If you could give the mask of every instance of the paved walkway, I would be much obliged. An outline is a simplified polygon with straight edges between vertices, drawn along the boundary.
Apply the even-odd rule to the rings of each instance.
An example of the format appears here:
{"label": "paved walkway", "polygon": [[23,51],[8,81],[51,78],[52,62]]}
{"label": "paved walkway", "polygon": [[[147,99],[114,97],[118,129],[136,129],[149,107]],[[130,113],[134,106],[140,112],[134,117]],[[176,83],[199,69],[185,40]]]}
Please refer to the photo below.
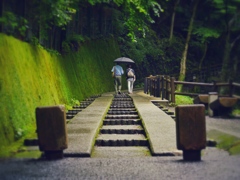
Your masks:
{"label": "paved walkway", "polygon": [[[149,140],[151,154],[154,156],[175,155],[181,155],[182,151],[177,150],[176,145],[176,132],[175,121],[168,115],[163,111],[153,104],[151,101],[161,101],[162,98],[158,98],[144,94],[142,90],[134,92],[131,96],[139,114],[140,118],[142,119],[144,128],[146,132],[147,137]],[[102,124],[104,117],[109,109],[111,102],[113,98],[113,93],[104,93],[101,97],[97,98],[94,102],[85,109],[77,114],[70,122],[67,126],[68,132],[68,148],[64,152],[65,156],[80,157],[90,157],[93,150],[95,139]],[[214,118],[206,116],[206,127],[207,131],[215,130],[235,136],[240,138],[240,120],[224,119],[214,117]],[[169,108],[170,111],[175,111],[174,108]],[[162,101],[163,103],[167,101]]]}
{"label": "paved walkway", "polygon": [[98,98],[91,104],[85,109],[84,109],[75,116],[74,117],[67,125],[68,137],[68,147],[64,152],[65,156],[84,157],[90,157],[94,145],[95,139],[96,136],[101,125],[102,121],[110,106],[111,102],[113,98],[113,94],[107,93]]}
{"label": "paved walkway", "polygon": [[[153,156],[155,157],[143,156],[133,157],[125,156],[118,158],[111,158],[111,156],[98,158],[65,158],[55,161],[47,161],[40,159],[12,159],[0,160],[0,175],[1,179],[56,179],[60,180],[71,179],[134,179],[141,180],[171,179],[186,180],[190,179],[199,180],[206,179],[210,180],[227,179],[239,179],[240,175],[239,166],[240,168],[240,156],[231,156],[225,151],[212,147],[207,147],[202,153],[202,161],[198,162],[193,162],[183,161],[181,156]],[[111,93],[107,93],[99,97],[94,102],[81,112],[76,115],[67,126],[69,137],[69,148],[63,152],[73,156],[90,156],[93,148],[94,139],[101,124],[104,116],[108,110],[113,97]],[[170,122],[162,121],[160,116],[166,117],[161,110],[149,102],[152,100],[161,100],[158,98],[154,98],[139,91],[132,95],[132,97],[140,115],[143,120],[151,145],[151,150],[157,155],[175,151],[175,129],[174,120],[169,119]],[[216,130],[235,135],[239,138],[240,132],[240,120],[213,118],[206,116],[207,131]],[[151,113],[151,116],[147,116],[147,113]],[[150,122],[155,120],[155,124]],[[164,146],[161,145],[164,140]]]}
{"label": "paved walkway", "polygon": [[[138,91],[131,95],[131,96],[141,118],[143,122],[147,137],[149,140],[151,153],[155,156],[168,155],[173,155],[181,153],[176,148],[176,142],[175,121],[168,115],[152,103],[151,100],[161,100],[160,98],[150,97],[149,95],[145,95],[142,91]],[[101,125],[102,125],[102,121],[110,106],[113,97],[113,93],[104,93],[101,97],[97,98],[94,102],[85,109],[77,114],[67,125],[68,133],[68,148],[64,152],[65,156],[84,157],[90,157],[93,149],[95,138]]]}

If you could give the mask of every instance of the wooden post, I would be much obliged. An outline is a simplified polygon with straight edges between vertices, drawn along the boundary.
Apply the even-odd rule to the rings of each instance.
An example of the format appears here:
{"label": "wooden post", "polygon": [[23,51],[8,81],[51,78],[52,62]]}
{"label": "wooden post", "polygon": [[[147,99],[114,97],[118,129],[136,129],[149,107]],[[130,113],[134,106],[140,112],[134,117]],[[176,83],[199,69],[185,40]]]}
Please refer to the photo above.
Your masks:
{"label": "wooden post", "polygon": [[157,78],[157,82],[156,87],[157,85],[156,90],[156,97],[160,97],[160,78],[158,74]]}
{"label": "wooden post", "polygon": [[144,80],[144,93],[147,94],[148,94],[148,83],[147,76]]}
{"label": "wooden post", "polygon": [[163,87],[164,91],[164,97],[166,100],[167,96],[167,76],[164,76],[164,82],[163,80],[164,84],[164,89]]}
{"label": "wooden post", "polygon": [[152,87],[154,87],[153,76],[151,76],[150,80],[151,84],[151,88],[150,93],[151,91],[150,95],[153,96],[154,92],[154,88]]}
{"label": "wooden post", "polygon": [[165,97],[164,94],[165,96],[164,91],[164,76],[162,76],[161,80],[162,78],[161,83],[161,89],[162,95],[161,93],[162,101]]}
{"label": "wooden post", "polygon": [[150,94],[150,85],[151,87],[150,82],[150,77],[148,77],[147,80],[147,94]]}
{"label": "wooden post", "polygon": [[169,83],[170,79],[170,76],[167,76],[166,79],[166,98],[169,102],[170,100],[170,95],[169,91],[170,87],[170,81]]}
{"label": "wooden post", "polygon": [[170,81],[171,80],[170,84],[171,94],[171,102],[174,103],[175,103],[175,83],[174,85],[175,78],[174,77],[171,77]]}
{"label": "wooden post", "polygon": [[213,92],[217,92],[218,90],[217,86],[216,85],[216,81],[214,81],[213,84]]}
{"label": "wooden post", "polygon": [[156,76],[154,76],[153,81],[154,86],[153,87],[153,96],[156,97]]}
{"label": "wooden post", "polygon": [[162,75],[160,75],[159,78],[159,87],[160,93],[159,91],[160,95],[159,97],[163,96],[162,95]]}
{"label": "wooden post", "polygon": [[229,82],[229,97],[232,97],[233,93],[233,85],[231,79]]}
{"label": "wooden post", "polygon": [[66,121],[66,117],[65,108],[62,104],[58,106],[54,106],[38,107],[36,109],[36,114],[37,130],[39,147],[40,151],[44,151],[45,155],[47,159],[56,159],[63,158],[63,150],[67,148],[67,138]]}
{"label": "wooden post", "polygon": [[177,106],[176,109],[176,129],[177,147],[179,150],[183,150],[183,159],[187,161],[200,161],[201,159],[201,150],[205,148],[206,146],[206,132],[205,111],[205,106],[201,104],[197,105],[185,105]]}

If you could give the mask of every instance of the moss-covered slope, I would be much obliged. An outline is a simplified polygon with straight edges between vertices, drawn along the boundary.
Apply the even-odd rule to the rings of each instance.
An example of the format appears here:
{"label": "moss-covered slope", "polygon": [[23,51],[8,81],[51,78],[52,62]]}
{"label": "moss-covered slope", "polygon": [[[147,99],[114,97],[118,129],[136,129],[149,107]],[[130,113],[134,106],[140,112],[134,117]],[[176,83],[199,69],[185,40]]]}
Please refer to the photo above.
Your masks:
{"label": "moss-covered slope", "polygon": [[82,100],[92,95],[114,90],[113,81],[110,71],[113,65],[113,60],[121,55],[117,43],[112,39],[99,40],[87,43],[80,47],[78,52],[62,56],[52,55],[43,49],[18,40],[0,33],[0,148],[7,146],[21,137],[27,134],[35,131],[35,111],[36,107],[60,104],[70,104],[72,99]]}

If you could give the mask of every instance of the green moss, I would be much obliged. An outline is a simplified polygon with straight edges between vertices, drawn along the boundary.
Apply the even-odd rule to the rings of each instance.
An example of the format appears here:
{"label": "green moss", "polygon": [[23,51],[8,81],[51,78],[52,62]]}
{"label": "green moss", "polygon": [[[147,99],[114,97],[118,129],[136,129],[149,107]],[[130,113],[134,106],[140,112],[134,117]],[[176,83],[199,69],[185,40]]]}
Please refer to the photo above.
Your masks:
{"label": "green moss", "polygon": [[234,116],[240,116],[240,107],[237,107],[233,109],[232,114]]}
{"label": "green moss", "polygon": [[224,133],[220,131],[214,130],[212,130],[208,132],[207,135],[209,139],[214,139],[217,143],[217,147],[221,149],[223,149],[227,151],[232,155],[240,154],[240,138],[227,134]]}
{"label": "green moss", "polygon": [[0,99],[0,111],[1,115],[0,122],[0,151],[30,133],[35,132],[36,128],[35,115],[35,111],[36,107],[63,104],[71,105],[74,98],[75,102],[82,100],[92,95],[114,90],[113,82],[110,71],[113,65],[113,60],[120,56],[120,52],[117,44],[114,39],[106,39],[88,43],[82,46],[78,52],[60,56],[55,54],[51,54],[43,49],[18,40],[10,36],[0,34]]}
{"label": "green moss", "polygon": [[192,98],[188,96],[180,95],[176,95],[175,98],[175,104],[170,104],[170,106],[185,105],[189,104],[193,104],[193,98]]}

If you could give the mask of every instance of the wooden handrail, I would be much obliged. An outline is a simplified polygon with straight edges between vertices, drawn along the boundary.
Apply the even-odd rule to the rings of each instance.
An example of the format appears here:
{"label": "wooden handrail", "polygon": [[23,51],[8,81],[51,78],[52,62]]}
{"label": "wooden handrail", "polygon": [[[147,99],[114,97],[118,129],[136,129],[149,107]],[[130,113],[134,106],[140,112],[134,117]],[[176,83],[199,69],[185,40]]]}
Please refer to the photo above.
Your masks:
{"label": "wooden handrail", "polygon": [[205,86],[212,86],[215,84],[211,83],[204,83],[192,82],[178,81],[174,81],[175,84],[181,84],[192,85]]}
{"label": "wooden handrail", "polygon": [[228,82],[230,83],[222,82],[217,83],[215,82],[211,83],[195,82],[177,81],[176,82],[174,77],[172,77],[165,75],[155,75],[157,76],[153,76],[147,77],[145,78],[144,87],[144,93],[149,93],[154,96],[158,97],[162,96],[162,99],[166,99],[170,101],[171,102],[175,103],[175,96],[176,94],[183,95],[196,96],[200,94],[201,93],[195,93],[179,92],[175,92],[176,88],[174,87],[178,84],[187,85],[197,86],[201,86],[212,87],[217,91],[219,87],[226,86],[224,87],[229,87],[230,91],[230,92],[227,96],[235,97],[239,99],[240,99],[240,95],[234,94],[234,88],[236,87],[240,87],[240,84],[235,82]]}

